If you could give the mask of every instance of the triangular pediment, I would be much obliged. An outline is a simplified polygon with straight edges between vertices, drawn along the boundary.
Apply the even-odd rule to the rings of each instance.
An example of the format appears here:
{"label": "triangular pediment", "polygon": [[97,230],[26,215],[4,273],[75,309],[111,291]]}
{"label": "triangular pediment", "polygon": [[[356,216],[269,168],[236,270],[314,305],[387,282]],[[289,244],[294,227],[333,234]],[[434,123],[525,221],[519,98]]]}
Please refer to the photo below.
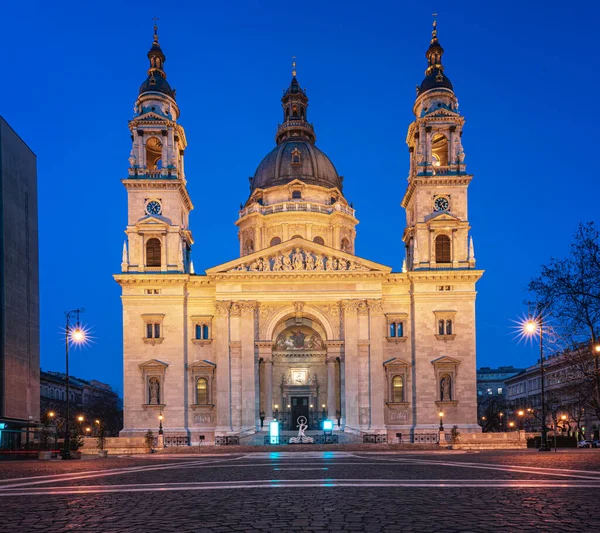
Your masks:
{"label": "triangular pediment", "polygon": [[171,220],[167,218],[160,215],[148,215],[143,217],[137,221],[136,226],[140,226],[155,227],[159,226],[162,227],[169,227],[171,224]]}
{"label": "triangular pediment", "polygon": [[432,365],[458,365],[462,362],[460,360],[447,356],[443,356],[431,361]]}
{"label": "triangular pediment", "polygon": [[337,273],[368,272],[391,273],[391,268],[348,253],[309,241],[301,237],[297,237],[279,244],[214,267],[206,270],[207,274],[254,272],[266,274],[277,274],[284,273],[288,274],[305,273],[317,274],[322,273]]}
{"label": "triangular pediment", "polygon": [[461,220],[457,217],[453,215],[448,212],[435,212],[425,218],[425,222],[450,222],[448,221],[455,222],[460,222]]}
{"label": "triangular pediment", "polygon": [[166,363],[156,359],[152,359],[139,364],[139,368],[148,370],[151,369],[156,369],[165,370],[169,365]]}
{"label": "triangular pediment", "polygon": [[411,363],[407,361],[400,358],[395,357],[388,360],[383,363],[384,367],[389,367],[398,366],[407,367],[411,366]]}
{"label": "triangular pediment", "polygon": [[216,364],[211,362],[207,360],[199,360],[189,364],[189,368],[193,370],[198,370],[211,371],[211,372],[216,368]]}

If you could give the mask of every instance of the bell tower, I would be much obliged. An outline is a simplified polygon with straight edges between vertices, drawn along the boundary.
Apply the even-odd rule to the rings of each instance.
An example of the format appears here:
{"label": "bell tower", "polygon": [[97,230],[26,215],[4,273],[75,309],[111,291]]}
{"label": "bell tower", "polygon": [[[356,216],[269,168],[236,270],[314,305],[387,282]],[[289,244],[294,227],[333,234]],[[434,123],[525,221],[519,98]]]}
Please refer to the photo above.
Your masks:
{"label": "bell tower", "polygon": [[184,152],[187,145],[184,129],[178,122],[180,113],[176,100],[176,94],[167,81],[164,65],[166,59],[158,40],[158,29],[155,24],[152,47],[148,53],[150,65],[146,79],[141,86],[134,108],[134,116],[129,122],[132,144],[129,160],[128,177],[122,181],[128,193],[128,225],[126,231],[127,239],[123,249],[122,272],[188,272],[190,268],[190,252],[193,241],[189,225],[189,214],[193,207],[187,190],[184,169]]}
{"label": "bell tower", "polygon": [[417,88],[417,97],[413,107],[415,119],[409,127],[406,140],[410,155],[410,164],[407,189],[401,204],[406,210],[407,224],[403,235],[408,270],[431,269],[456,269],[475,268],[475,259],[472,239],[469,234],[467,191],[472,176],[466,172],[465,155],[461,141],[465,119],[459,113],[458,100],[442,63],[443,49],[437,37],[437,24],[434,19],[431,42],[426,54],[428,64],[423,82]]}

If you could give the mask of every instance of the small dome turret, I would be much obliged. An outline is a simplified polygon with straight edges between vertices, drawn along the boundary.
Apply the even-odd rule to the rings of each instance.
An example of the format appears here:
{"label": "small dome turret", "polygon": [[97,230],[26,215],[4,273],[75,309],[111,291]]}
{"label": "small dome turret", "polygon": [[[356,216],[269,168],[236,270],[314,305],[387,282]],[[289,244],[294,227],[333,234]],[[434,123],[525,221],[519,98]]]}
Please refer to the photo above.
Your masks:
{"label": "small dome turret", "polygon": [[155,23],[154,32],[153,43],[148,53],[148,57],[150,62],[150,66],[147,78],[140,87],[139,93],[140,95],[147,92],[158,92],[169,96],[174,99],[176,92],[170,86],[166,79],[166,74],[164,70],[164,65],[166,58],[160,46],[158,39],[158,28]]}
{"label": "small dome turret", "polygon": [[433,23],[432,37],[429,48],[426,53],[426,57],[428,61],[428,66],[425,72],[425,77],[421,84],[417,89],[417,97],[429,90],[443,88],[453,91],[453,86],[450,80],[444,73],[444,67],[442,63],[442,58],[444,50],[440,44],[437,35],[437,22],[435,19]]}

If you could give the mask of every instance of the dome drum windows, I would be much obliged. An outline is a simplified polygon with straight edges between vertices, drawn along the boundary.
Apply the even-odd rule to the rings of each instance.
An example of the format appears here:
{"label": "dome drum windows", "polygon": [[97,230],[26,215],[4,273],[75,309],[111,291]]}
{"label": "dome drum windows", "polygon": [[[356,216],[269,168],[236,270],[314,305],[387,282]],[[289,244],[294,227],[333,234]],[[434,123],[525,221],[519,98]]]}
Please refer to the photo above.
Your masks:
{"label": "dome drum windows", "polygon": [[291,155],[291,164],[294,165],[301,165],[302,163],[301,153],[299,149],[297,147],[292,150]]}
{"label": "dome drum windows", "polygon": [[282,242],[280,237],[273,237],[270,242],[270,246],[275,246],[282,243],[280,242]]}
{"label": "dome drum windows", "polygon": [[323,238],[319,236],[317,236],[313,238],[313,242],[320,245],[325,245],[325,242]]}

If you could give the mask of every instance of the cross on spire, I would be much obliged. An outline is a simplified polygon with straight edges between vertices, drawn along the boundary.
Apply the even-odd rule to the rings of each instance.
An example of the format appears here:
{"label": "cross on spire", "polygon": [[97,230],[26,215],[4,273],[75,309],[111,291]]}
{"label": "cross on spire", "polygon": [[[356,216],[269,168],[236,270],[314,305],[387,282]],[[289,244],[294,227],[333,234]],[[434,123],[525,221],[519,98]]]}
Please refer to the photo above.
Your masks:
{"label": "cross on spire", "polygon": [[295,77],[296,77],[296,56],[292,56],[292,76]]}

